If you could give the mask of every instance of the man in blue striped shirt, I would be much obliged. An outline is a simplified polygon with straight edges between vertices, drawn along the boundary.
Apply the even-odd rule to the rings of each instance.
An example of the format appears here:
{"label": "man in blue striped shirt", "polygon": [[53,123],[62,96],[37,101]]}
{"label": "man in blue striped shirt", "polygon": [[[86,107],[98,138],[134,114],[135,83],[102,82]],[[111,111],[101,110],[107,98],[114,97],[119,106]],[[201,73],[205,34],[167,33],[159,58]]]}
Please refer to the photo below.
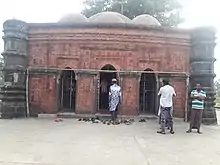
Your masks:
{"label": "man in blue striped shirt", "polygon": [[204,101],[206,97],[206,92],[202,90],[201,85],[199,84],[197,84],[195,90],[192,90],[191,95],[192,100],[193,98],[192,103],[192,107],[190,119],[190,127],[188,131],[186,132],[188,133],[192,132],[192,130],[194,127],[197,128],[197,132],[200,134],[201,134],[200,129],[201,124],[202,120],[202,115],[204,108]]}

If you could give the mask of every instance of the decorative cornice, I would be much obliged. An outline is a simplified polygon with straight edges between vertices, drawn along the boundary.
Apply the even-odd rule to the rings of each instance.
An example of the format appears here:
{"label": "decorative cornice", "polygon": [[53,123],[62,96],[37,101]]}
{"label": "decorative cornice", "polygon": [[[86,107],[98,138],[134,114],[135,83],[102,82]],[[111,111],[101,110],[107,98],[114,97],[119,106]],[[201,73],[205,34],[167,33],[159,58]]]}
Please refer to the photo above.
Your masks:
{"label": "decorative cornice", "polygon": [[136,77],[137,78],[141,76],[141,73],[137,73],[127,72],[123,72],[119,73],[119,76],[124,77]]}
{"label": "decorative cornice", "polygon": [[141,34],[119,34],[99,33],[100,34],[87,31],[89,32],[79,33],[74,33],[74,30],[72,33],[66,34],[59,34],[59,33],[55,35],[37,33],[36,34],[32,33],[29,34],[29,40],[30,42],[39,41],[55,42],[59,41],[60,42],[66,41],[87,42],[100,42],[98,41],[104,42],[104,41],[109,43],[110,42],[128,42],[132,43],[134,42],[139,43],[136,45],[140,45],[148,43],[157,44],[163,44],[187,46],[190,46],[191,43],[189,38],[177,38],[173,36],[159,37],[161,36],[148,35],[144,34],[144,35],[140,33]]}
{"label": "decorative cornice", "polygon": [[166,78],[173,78],[171,77],[175,78],[176,76],[176,78],[185,79],[189,76],[188,73],[183,74],[179,73],[159,73],[158,76],[159,78],[163,78],[161,77]]}
{"label": "decorative cornice", "polygon": [[76,71],[76,75],[79,76],[97,76],[99,73],[100,72],[92,71]]}
{"label": "decorative cornice", "polygon": [[199,72],[201,73],[192,73],[191,72],[190,77],[201,77],[212,78],[216,77],[216,74],[212,73],[205,73]]}
{"label": "decorative cornice", "polygon": [[165,27],[159,26],[161,27],[155,26],[149,26],[132,24],[120,23],[97,23],[85,22],[83,23],[67,23],[63,24],[55,23],[28,23],[28,27],[33,29],[36,28],[81,28],[79,29],[86,28],[103,28],[116,29],[114,28],[121,29],[131,29],[148,30],[159,31],[171,33],[184,33],[186,34],[190,32],[190,30],[177,28],[169,27]]}
{"label": "decorative cornice", "polygon": [[5,66],[1,68],[0,69],[2,71],[12,71],[21,73],[26,72],[26,67],[24,66],[16,66],[12,65],[10,66]]}
{"label": "decorative cornice", "polygon": [[21,91],[24,90],[25,91],[26,90],[26,86],[24,85],[15,85],[13,84],[9,86],[5,85],[1,86],[1,90],[17,90],[15,91],[19,90]]}
{"label": "decorative cornice", "polygon": [[16,34],[8,34],[6,33],[2,38],[3,40],[12,39],[19,39],[20,40],[21,39],[27,41],[28,41],[28,36],[27,35],[23,35],[21,36],[20,34],[20,36]]}
{"label": "decorative cornice", "polygon": [[38,74],[45,75],[55,75],[59,73],[59,71],[54,69],[50,69],[38,68],[30,68],[32,69],[28,69],[28,73],[32,75]]}
{"label": "decorative cornice", "polygon": [[192,46],[196,46],[201,45],[202,46],[206,45],[210,45],[214,47],[216,46],[216,45],[215,41],[210,39],[211,40],[201,40],[197,39],[199,40],[192,40]]}
{"label": "decorative cornice", "polygon": [[194,56],[192,57],[191,55],[190,59],[190,63],[197,62],[204,62],[202,61],[207,62],[213,62],[213,63],[217,60],[213,57],[209,57],[208,55],[208,57]]}
{"label": "decorative cornice", "polygon": [[1,53],[4,57],[5,55],[10,56],[18,56],[26,58],[27,56],[27,54],[25,53],[19,53],[21,52],[14,50],[16,51],[11,51],[5,50],[7,51],[4,51]]}

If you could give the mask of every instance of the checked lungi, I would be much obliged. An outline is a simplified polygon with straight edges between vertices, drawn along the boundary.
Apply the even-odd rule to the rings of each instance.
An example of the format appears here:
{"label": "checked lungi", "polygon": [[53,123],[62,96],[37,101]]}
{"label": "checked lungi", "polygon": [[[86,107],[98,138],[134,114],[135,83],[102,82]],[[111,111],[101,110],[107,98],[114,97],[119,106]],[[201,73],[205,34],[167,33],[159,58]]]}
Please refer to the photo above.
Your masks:
{"label": "checked lungi", "polygon": [[172,107],[162,107],[161,105],[160,109],[161,107],[161,113],[160,115],[161,119],[160,123],[161,121],[161,127],[162,131],[166,131],[165,130],[166,125],[168,127],[173,128],[173,122],[172,111]]}

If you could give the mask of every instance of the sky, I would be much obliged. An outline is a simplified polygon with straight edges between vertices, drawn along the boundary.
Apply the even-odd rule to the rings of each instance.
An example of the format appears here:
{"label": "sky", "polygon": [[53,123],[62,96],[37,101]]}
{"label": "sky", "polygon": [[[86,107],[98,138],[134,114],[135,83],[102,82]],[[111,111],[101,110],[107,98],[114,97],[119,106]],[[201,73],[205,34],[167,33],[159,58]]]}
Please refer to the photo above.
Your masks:
{"label": "sky", "polygon": [[[71,13],[80,13],[83,8],[83,0],[36,0],[38,1],[30,0],[1,0],[0,3],[1,8],[0,11],[0,28],[3,29],[2,25],[5,20],[14,18],[22,20],[26,22],[33,23],[53,22],[57,22],[63,15]],[[182,28],[191,28],[201,26],[212,26],[216,28],[219,33],[216,34],[217,40],[216,39],[217,45],[215,49],[215,56],[217,60],[215,63],[215,71],[218,80],[220,77],[220,42],[219,44],[220,38],[220,20],[215,16],[220,16],[220,11],[219,6],[220,2],[217,0],[178,0],[182,3],[183,7],[181,15],[186,21],[179,26]],[[0,52],[4,51],[3,50],[3,42],[1,39],[0,44]],[[2,37],[4,33],[0,32],[0,37]]]}

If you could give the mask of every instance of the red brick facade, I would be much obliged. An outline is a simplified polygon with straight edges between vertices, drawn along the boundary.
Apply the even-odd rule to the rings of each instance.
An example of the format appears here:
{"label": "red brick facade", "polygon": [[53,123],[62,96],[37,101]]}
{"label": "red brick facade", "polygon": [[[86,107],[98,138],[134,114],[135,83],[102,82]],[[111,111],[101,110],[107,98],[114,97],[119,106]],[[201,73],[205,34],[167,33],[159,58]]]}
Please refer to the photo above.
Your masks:
{"label": "red brick facade", "polygon": [[[151,28],[147,29],[99,28],[77,28],[39,27],[34,25],[30,25],[29,31],[28,60],[29,68],[48,68],[63,69],[68,67],[76,70],[76,100],[75,113],[82,114],[94,114],[98,113],[98,88],[99,72],[92,73],[78,72],[77,69],[84,69],[101,70],[102,67],[109,64],[115,67],[117,71],[143,71],[149,68],[155,71],[156,80],[158,91],[159,81],[164,77],[169,77],[176,91],[177,96],[174,100],[174,116],[179,117],[184,117],[186,104],[185,103],[187,93],[186,78],[183,73],[189,73],[190,39],[190,34],[186,31],[158,29]],[[52,75],[50,74],[31,74],[29,78],[29,95],[30,111],[33,113],[57,113],[60,111],[59,104],[59,74]],[[123,115],[139,115],[139,96],[140,74],[118,73],[119,81],[122,88],[123,100],[118,112]],[[157,72],[173,72],[164,74]],[[180,76],[175,76],[178,72]]]}

